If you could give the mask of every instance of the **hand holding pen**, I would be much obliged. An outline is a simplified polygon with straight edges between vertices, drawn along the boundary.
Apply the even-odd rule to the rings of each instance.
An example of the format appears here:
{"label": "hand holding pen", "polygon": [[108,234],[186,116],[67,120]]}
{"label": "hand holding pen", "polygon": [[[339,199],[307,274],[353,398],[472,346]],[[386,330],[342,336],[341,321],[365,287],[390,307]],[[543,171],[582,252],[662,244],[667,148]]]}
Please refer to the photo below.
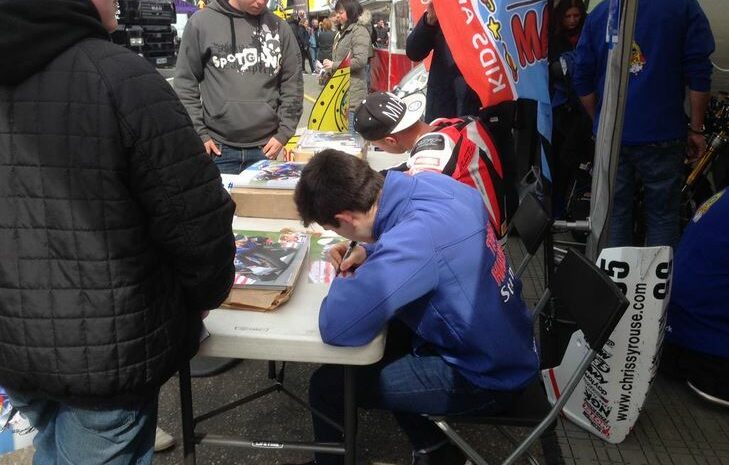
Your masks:
{"label": "hand holding pen", "polygon": [[[337,265],[335,276],[339,276],[342,271],[341,268],[342,263],[350,257],[357,246],[358,242],[353,240],[349,244],[346,250],[341,259]],[[348,268],[353,270],[353,267]],[[347,271],[349,270],[345,270],[345,272]]]}

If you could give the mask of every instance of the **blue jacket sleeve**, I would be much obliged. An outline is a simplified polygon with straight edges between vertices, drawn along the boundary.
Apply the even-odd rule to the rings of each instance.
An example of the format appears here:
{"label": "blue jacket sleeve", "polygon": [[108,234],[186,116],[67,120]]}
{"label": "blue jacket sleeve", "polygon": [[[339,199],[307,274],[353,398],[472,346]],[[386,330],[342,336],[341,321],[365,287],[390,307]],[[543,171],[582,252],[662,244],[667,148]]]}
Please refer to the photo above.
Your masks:
{"label": "blue jacket sleeve", "polygon": [[596,84],[597,64],[598,58],[596,55],[597,51],[593,48],[593,26],[591,20],[592,16],[588,14],[581,35],[574,53],[574,67],[572,77],[572,84],[576,92],[580,96],[588,95],[596,91]]}
{"label": "blue jacket sleeve", "polygon": [[435,42],[435,38],[439,28],[439,25],[428,25],[426,21],[426,14],[423,15],[406,39],[406,54],[409,59],[413,61],[421,61],[425,59],[429,53],[433,50]]}
{"label": "blue jacket sleeve", "polygon": [[683,61],[684,76],[686,83],[691,90],[703,92],[710,92],[711,84],[712,65],[709,57],[714,51],[715,45],[714,38],[707,18],[698,3],[694,0],[688,3],[686,37],[684,42]]}
{"label": "blue jacket sleeve", "polygon": [[436,258],[431,240],[423,226],[416,220],[395,227],[381,236],[372,253],[352,276],[336,278],[332,284],[327,298],[322,302],[319,318],[320,333],[324,342],[334,345],[347,346],[361,346],[375,338],[399,309],[425,295],[436,287],[437,279]]}

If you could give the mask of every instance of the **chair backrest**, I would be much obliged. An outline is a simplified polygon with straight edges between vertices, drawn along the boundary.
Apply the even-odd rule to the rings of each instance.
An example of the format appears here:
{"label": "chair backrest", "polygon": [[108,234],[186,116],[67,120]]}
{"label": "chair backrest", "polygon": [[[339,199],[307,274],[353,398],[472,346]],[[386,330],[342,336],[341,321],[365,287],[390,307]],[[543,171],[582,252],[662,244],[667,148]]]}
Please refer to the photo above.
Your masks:
{"label": "chair backrest", "polygon": [[587,258],[573,250],[569,250],[567,254],[558,267],[554,275],[551,288],[552,296],[561,303],[583,332],[591,349],[598,350],[603,346],[618,323],[629,304],[627,299],[612,280]]}
{"label": "chair backrest", "polygon": [[529,193],[524,197],[516,211],[512,220],[512,225],[516,230],[529,255],[534,255],[538,250],[545,238],[551,227],[552,219],[547,213],[538,199],[533,194]]}

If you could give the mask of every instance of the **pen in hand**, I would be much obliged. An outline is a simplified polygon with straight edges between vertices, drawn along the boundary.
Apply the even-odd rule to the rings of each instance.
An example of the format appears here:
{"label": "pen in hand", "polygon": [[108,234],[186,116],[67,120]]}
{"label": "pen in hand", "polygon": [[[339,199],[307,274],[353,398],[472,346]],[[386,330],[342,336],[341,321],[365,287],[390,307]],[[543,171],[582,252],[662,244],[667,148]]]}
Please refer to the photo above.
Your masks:
{"label": "pen in hand", "polygon": [[352,241],[351,241],[336,270],[335,276],[339,276],[341,272],[341,263],[346,260],[350,256],[354,249],[358,244],[358,242],[354,240]]}

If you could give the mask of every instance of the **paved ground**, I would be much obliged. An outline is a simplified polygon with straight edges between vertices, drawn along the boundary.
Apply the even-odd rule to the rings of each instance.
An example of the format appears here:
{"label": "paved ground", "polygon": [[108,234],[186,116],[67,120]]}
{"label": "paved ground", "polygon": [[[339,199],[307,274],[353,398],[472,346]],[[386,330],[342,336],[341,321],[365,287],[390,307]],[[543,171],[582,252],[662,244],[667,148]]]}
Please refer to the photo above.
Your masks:
{"label": "paved ground", "polygon": [[[563,454],[568,464],[618,464],[729,465],[729,409],[722,410],[699,401],[683,386],[659,375],[649,395],[643,411],[633,431],[624,442],[618,445],[607,444],[564,419],[559,423],[558,434]],[[275,394],[201,424],[207,431],[245,436],[250,439],[274,437],[307,440],[312,437],[308,414],[284,396]],[[405,465],[410,463],[409,451],[405,437],[398,430],[391,416],[383,412],[360,412],[358,447],[360,464]],[[243,361],[234,368],[216,377],[193,379],[194,408],[198,414],[249,393],[267,385],[265,362]],[[198,448],[198,463],[202,465],[275,464],[310,460],[307,453],[258,451],[243,449],[203,446]],[[508,442],[495,428],[484,426],[469,426],[463,433],[487,459],[499,460],[508,450]],[[179,439],[181,432],[177,378],[173,378],[161,390],[159,414],[159,424]],[[524,277],[524,297],[533,305],[542,290],[542,264],[538,257],[530,265]],[[291,389],[305,397],[308,387],[308,378],[315,365],[291,364],[286,369],[286,381]],[[180,444],[170,451],[155,455],[154,465],[169,465],[182,463],[182,452]],[[0,457],[0,465],[30,465],[32,450],[25,450]],[[397,160],[380,153],[371,155],[372,162],[380,168]],[[522,250],[513,240],[508,246],[513,262],[518,264]],[[307,95],[316,96],[316,83],[307,75],[306,85]],[[305,100],[305,115],[312,104]],[[511,432],[521,436],[524,431],[516,429]],[[535,447],[534,454],[540,459],[540,452]]]}

